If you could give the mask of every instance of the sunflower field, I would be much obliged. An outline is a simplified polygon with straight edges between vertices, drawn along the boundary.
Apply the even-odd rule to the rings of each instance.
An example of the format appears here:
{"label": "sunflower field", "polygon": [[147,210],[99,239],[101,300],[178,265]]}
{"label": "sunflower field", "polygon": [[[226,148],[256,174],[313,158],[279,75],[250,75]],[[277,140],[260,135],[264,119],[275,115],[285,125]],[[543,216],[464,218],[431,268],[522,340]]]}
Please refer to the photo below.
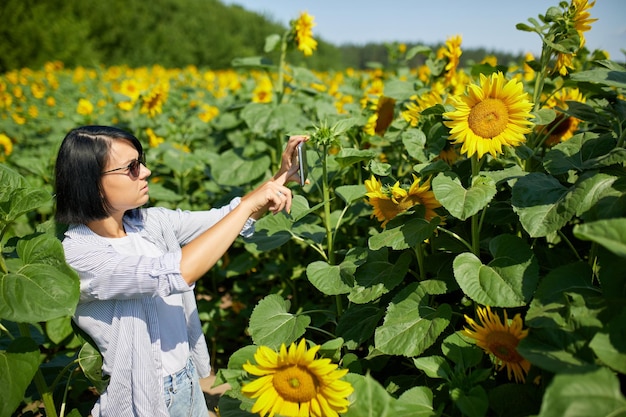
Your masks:
{"label": "sunflower field", "polygon": [[[308,185],[293,185],[292,211],[261,218],[252,238],[240,239],[196,287],[198,306],[219,384],[231,384],[214,411],[223,417],[264,416],[428,417],[435,416],[626,416],[626,169],[626,68],[603,52],[585,49],[585,32],[593,29],[593,2],[574,0],[556,5],[516,26],[542,45],[540,56],[504,63],[489,57],[461,68],[462,37],[452,35],[441,48],[389,44],[390,66],[358,71],[317,72],[288,63],[286,51],[299,50],[306,56],[316,53],[313,17],[305,13],[293,20],[287,32],[266,38],[265,52],[281,51],[278,63],[262,57],[241,57],[227,70],[151,67],[65,68],[61,62],[50,62],[41,69],[22,68],[0,76],[0,415],[87,416],[96,397],[106,386],[99,353],[70,321],[79,296],[78,277],[65,263],[60,240],[64,227],[54,223],[54,165],[59,142],[72,127],[89,124],[114,125],[132,131],[144,144],[150,176],[150,205],[196,210],[219,206],[266,180],[277,168],[288,135],[307,134]],[[413,68],[406,63],[419,56],[425,64]]]}

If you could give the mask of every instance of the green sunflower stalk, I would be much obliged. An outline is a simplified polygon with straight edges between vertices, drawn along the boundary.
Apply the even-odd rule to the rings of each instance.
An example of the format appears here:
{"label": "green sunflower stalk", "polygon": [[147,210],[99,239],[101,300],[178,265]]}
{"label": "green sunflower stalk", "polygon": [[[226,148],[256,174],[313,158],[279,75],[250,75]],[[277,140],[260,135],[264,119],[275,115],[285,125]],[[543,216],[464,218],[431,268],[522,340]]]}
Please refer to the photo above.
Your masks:
{"label": "green sunflower stalk", "polygon": [[[529,19],[533,26],[520,23],[515,26],[520,30],[537,33],[542,41],[542,50],[538,62],[532,61],[528,62],[536,72],[533,90],[534,111],[541,107],[541,99],[546,78],[556,76],[566,77],[576,66],[576,60],[577,54],[586,44],[585,33],[591,29],[591,24],[599,19],[591,18],[589,10],[595,5],[595,1],[591,2],[587,0],[572,0],[570,4],[563,2],[557,7],[550,7],[545,15],[539,15],[542,25],[533,19]],[[529,144],[530,149],[537,149],[541,144],[532,139]]]}

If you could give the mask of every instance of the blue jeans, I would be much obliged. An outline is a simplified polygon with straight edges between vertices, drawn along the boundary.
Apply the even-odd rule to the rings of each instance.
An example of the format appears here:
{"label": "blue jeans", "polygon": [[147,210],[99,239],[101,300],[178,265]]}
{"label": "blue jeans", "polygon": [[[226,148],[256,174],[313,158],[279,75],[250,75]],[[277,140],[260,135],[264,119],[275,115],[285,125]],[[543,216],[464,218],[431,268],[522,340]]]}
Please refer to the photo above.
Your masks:
{"label": "blue jeans", "polygon": [[164,378],[164,397],[169,413],[171,417],[208,417],[208,411],[204,395],[202,391],[197,373],[191,360],[189,360],[186,367],[177,373]]}

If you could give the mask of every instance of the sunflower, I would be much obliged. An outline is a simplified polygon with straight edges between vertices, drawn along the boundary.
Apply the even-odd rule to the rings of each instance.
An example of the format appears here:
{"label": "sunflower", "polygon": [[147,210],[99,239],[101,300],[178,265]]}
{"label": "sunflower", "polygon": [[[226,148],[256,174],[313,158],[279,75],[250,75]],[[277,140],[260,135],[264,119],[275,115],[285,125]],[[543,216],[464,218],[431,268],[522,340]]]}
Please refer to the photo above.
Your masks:
{"label": "sunflower", "polygon": [[88,99],[80,98],[78,102],[76,112],[81,115],[87,116],[93,113],[94,107],[92,103]]}
{"label": "sunflower", "polygon": [[292,33],[298,50],[302,51],[305,56],[310,56],[317,47],[317,41],[313,38],[312,29],[315,25],[313,16],[312,16],[305,12],[302,12],[297,20],[292,21]]}
{"label": "sunflower", "polygon": [[511,380],[512,373],[516,382],[524,382],[530,368],[530,363],[518,353],[517,348],[519,342],[527,336],[529,330],[523,330],[523,322],[520,315],[517,313],[510,323],[505,309],[504,314],[504,321],[501,321],[500,317],[492,312],[489,306],[485,308],[478,307],[477,312],[482,326],[465,314],[465,318],[470,328],[466,328],[461,332],[465,335],[476,340],[476,344],[487,353],[495,358],[496,365],[500,371],[506,366],[508,379]]}
{"label": "sunflower", "polygon": [[470,84],[466,95],[452,97],[452,102],[456,110],[444,113],[444,117],[451,119],[443,122],[450,129],[450,139],[456,144],[462,143],[461,153],[465,153],[469,157],[475,154],[480,158],[488,152],[494,157],[502,152],[502,145],[516,146],[525,142],[525,134],[531,132],[533,123],[528,120],[531,116],[530,112],[532,105],[523,89],[523,84],[515,80],[506,81],[502,73],[498,72],[488,77],[480,73],[480,85]]}
{"label": "sunflower", "polygon": [[145,132],[148,138],[149,146],[152,148],[157,147],[166,140],[164,138],[159,136],[154,132],[152,128],[147,128]]}
{"label": "sunflower", "polygon": [[411,101],[404,105],[407,110],[401,111],[401,117],[413,127],[415,127],[419,124],[422,112],[427,109],[443,102],[444,90],[440,88],[440,84],[435,83],[432,90],[425,93],[419,96],[415,95],[411,97]]}
{"label": "sunflower", "polygon": [[141,93],[141,88],[137,80],[133,79],[126,79],[121,82],[121,84],[119,88],[119,92],[127,97],[130,101],[135,102],[139,97]]}
{"label": "sunflower", "polygon": [[0,154],[0,161],[3,161],[5,155],[8,156],[12,153],[13,148],[13,144],[11,138],[4,133],[0,133],[0,146],[3,150],[3,154]]}
{"label": "sunflower", "polygon": [[[595,1],[589,3],[588,0],[572,0],[570,7],[566,14],[569,18],[569,22],[576,30],[579,37],[579,48],[582,48],[586,42],[585,33],[591,29],[591,24],[599,19],[592,19],[590,16],[589,9],[595,5]],[[574,69],[574,59],[577,55],[574,53],[569,54],[563,53],[557,53],[554,71],[563,76],[567,75],[570,70]]]}
{"label": "sunflower", "polygon": [[462,38],[459,34],[448,38],[445,43],[445,47],[440,48],[438,52],[438,58],[444,59],[448,60],[445,67],[445,79],[448,84],[455,77],[457,68],[460,62],[460,57],[462,54],[461,44],[462,42]]}
{"label": "sunflower", "polygon": [[278,415],[305,417],[335,417],[348,410],[349,402],[347,398],[353,391],[351,384],[340,379],[348,373],[347,369],[340,370],[328,358],[314,359],[321,346],[316,345],[307,351],[305,339],[302,339],[297,346],[293,342],[288,349],[282,344],[278,353],[266,346],[260,346],[254,356],[256,366],[248,362],[242,366],[247,373],[260,377],[242,386],[242,391],[246,396],[257,399],[251,411],[260,415],[272,417]]}
{"label": "sunflower", "polygon": [[374,112],[369,118],[364,128],[365,133],[371,135],[375,135],[383,136],[387,129],[393,121],[395,108],[395,100],[385,96],[381,96],[372,100],[370,107]]}
{"label": "sunflower", "polygon": [[[561,112],[557,111],[557,115],[554,121],[545,127],[542,127],[541,131],[547,131],[548,136],[544,143],[545,146],[550,147],[567,140],[571,138],[578,128],[580,123],[580,119],[573,117]],[[559,108],[567,110],[568,106],[567,101],[585,102],[585,98],[577,88],[564,88],[558,92],[547,101],[546,106],[554,109]]]}
{"label": "sunflower", "polygon": [[168,94],[169,89],[167,84],[161,83],[152,88],[147,94],[142,97],[142,103],[140,113],[147,114],[152,118],[158,114],[162,114],[162,105],[166,102]]}
{"label": "sunflower", "polygon": [[261,77],[257,80],[257,84],[253,92],[252,102],[259,103],[269,103],[272,101],[273,93],[273,86],[271,80],[267,77]]}
{"label": "sunflower", "polygon": [[372,175],[370,179],[365,181],[366,190],[366,194],[368,201],[374,208],[373,214],[378,220],[382,222],[381,226],[384,228],[388,222],[400,214],[417,205],[422,205],[425,209],[425,219],[429,221],[433,218],[437,216],[435,209],[441,206],[430,189],[430,180],[426,180],[423,184],[420,184],[419,179],[413,174],[413,183],[408,190],[404,189],[398,181],[391,187],[383,187],[382,183]]}
{"label": "sunflower", "polygon": [[448,165],[452,165],[459,159],[459,155],[457,147],[450,142],[448,140],[444,147],[439,154],[434,160],[441,160],[448,164]]}
{"label": "sunflower", "polygon": [[592,19],[588,10],[595,5],[595,0],[590,3],[586,0],[572,0],[571,9],[572,15],[571,19],[580,38],[580,47],[584,46],[586,41],[585,39],[584,32],[591,30],[591,24],[599,19]]}
{"label": "sunflower", "polygon": [[570,70],[574,69],[574,62],[573,64],[574,55],[572,54],[558,53],[556,58],[554,70],[562,76],[567,75]]}

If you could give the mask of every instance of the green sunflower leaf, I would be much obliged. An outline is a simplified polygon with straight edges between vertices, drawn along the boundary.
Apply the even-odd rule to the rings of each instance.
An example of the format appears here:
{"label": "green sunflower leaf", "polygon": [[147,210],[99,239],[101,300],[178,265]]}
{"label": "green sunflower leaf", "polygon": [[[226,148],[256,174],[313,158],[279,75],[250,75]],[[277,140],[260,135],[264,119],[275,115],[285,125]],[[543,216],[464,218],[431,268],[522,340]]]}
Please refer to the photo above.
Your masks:
{"label": "green sunflower leaf", "polygon": [[364,376],[350,373],[345,376],[345,380],[351,384],[354,389],[354,393],[350,396],[351,404],[346,413],[341,415],[345,417],[361,417],[365,416],[388,417],[396,417],[397,415],[394,409],[394,405],[395,399],[386,391],[384,387],[368,374]]}
{"label": "green sunflower leaf", "polygon": [[165,165],[174,172],[182,176],[188,175],[193,171],[197,169],[203,165],[203,161],[199,157],[192,153],[185,152],[179,149],[174,148],[170,148],[162,154],[164,166]]}
{"label": "green sunflower leaf", "polygon": [[0,202],[10,201],[13,190],[26,187],[27,184],[25,178],[16,171],[10,168],[4,164],[0,164]]}
{"label": "green sunflower leaf", "polygon": [[402,395],[397,400],[394,405],[396,416],[411,417],[434,417],[440,415],[434,411],[433,402],[433,394],[430,388],[423,386],[416,386],[402,393]]}
{"label": "green sunflower leaf", "polygon": [[89,343],[85,343],[80,350],[78,354],[79,365],[85,375],[93,385],[97,388],[99,392],[103,392],[106,388],[109,381],[109,377],[103,377],[102,369],[103,359],[101,354],[94,346]]}
{"label": "green sunflower leaf", "polygon": [[60,344],[67,338],[74,336],[72,324],[71,317],[61,317],[47,321],[45,331],[50,340],[57,344]]}
{"label": "green sunflower leaf", "polygon": [[350,148],[344,148],[339,151],[335,158],[336,162],[342,167],[347,167],[354,164],[364,162],[366,163],[370,161],[375,159],[378,155],[377,151],[370,150],[362,150]]}
{"label": "green sunflower leaf", "polygon": [[533,122],[538,126],[543,125],[547,125],[554,121],[556,117],[556,113],[555,110],[548,108],[544,108],[539,110],[531,113],[535,116]]}
{"label": "green sunflower leaf", "polygon": [[223,185],[238,186],[249,183],[262,177],[268,170],[271,162],[269,156],[264,155],[251,159],[242,157],[239,151],[231,149],[222,153],[219,159],[215,161],[211,165],[211,169],[215,176],[216,182]]}
{"label": "green sunflower leaf", "polygon": [[626,400],[621,392],[619,379],[608,368],[601,368],[593,372],[574,374],[557,374],[547,389],[543,400],[541,409],[538,417],[560,417],[568,415],[589,416],[621,416],[626,415]]}
{"label": "green sunflower leaf", "polygon": [[458,177],[448,172],[438,174],[432,181],[432,189],[436,198],[450,213],[454,217],[461,220],[465,220],[476,214],[482,209],[486,207],[496,194],[496,188],[494,180],[484,175],[479,175],[473,179],[472,185],[469,189],[465,189]]}
{"label": "green sunflower leaf", "polygon": [[75,272],[65,264],[61,242],[52,235],[43,234],[21,238],[18,244],[17,251],[21,261],[16,269],[9,268],[9,272],[0,276],[0,299],[4,300],[0,305],[0,318],[23,323],[35,323],[72,315],[78,302],[79,296],[79,279]]}
{"label": "green sunflower leaf", "polygon": [[161,205],[165,205],[167,203],[177,203],[185,198],[177,192],[166,187],[161,183],[150,183],[150,198],[157,202]]}
{"label": "green sunflower leaf", "polygon": [[587,222],[603,219],[619,217],[626,214],[626,178],[622,179],[612,175],[597,172],[592,175],[583,177],[576,183],[573,189],[571,198],[577,202],[576,215],[580,217]]}
{"label": "green sunflower leaf", "polygon": [[306,271],[308,279],[318,290],[327,295],[336,295],[349,293],[354,283],[354,273],[356,269],[355,265],[348,261],[344,261],[339,265],[330,265],[326,262],[322,261],[315,261],[308,265]]}
{"label": "green sunflower leaf", "polygon": [[[291,240],[292,236],[291,228],[293,223],[290,218],[283,213],[271,216],[264,216],[255,223],[255,233],[251,236],[245,239],[246,245],[260,252],[263,252],[277,248]],[[295,200],[294,198],[294,203],[297,204]]]}
{"label": "green sunflower leaf", "polygon": [[228,394],[220,396],[218,403],[219,415],[222,417],[253,417],[259,414],[252,414],[251,410],[255,403],[255,400],[247,397],[240,393],[234,392],[231,390],[226,393]]}
{"label": "green sunflower leaf", "polygon": [[335,193],[347,204],[349,204],[357,200],[363,199],[367,190],[366,190],[365,186],[361,184],[362,185],[350,185],[340,186],[335,189]]}
{"label": "green sunflower leaf", "polygon": [[556,178],[540,173],[531,173],[518,179],[512,189],[512,196],[511,201],[514,210],[517,214],[522,225],[531,237],[543,237],[560,229],[574,216],[578,206],[578,202],[569,196],[570,190],[563,186]]}
{"label": "green sunflower leaf", "polygon": [[354,286],[351,290],[348,297],[351,302],[359,304],[367,303],[378,299],[383,295],[388,293],[401,283],[405,277],[412,259],[411,253],[407,252],[402,253],[399,258],[392,262],[388,261],[387,251],[385,250],[380,252],[383,256],[375,252],[371,252],[366,263],[358,269],[355,276],[356,282]]}
{"label": "green sunflower leaf", "polygon": [[250,320],[249,331],[253,341],[257,345],[264,345],[276,350],[283,343],[287,345],[295,341],[303,335],[311,320],[309,316],[303,315],[295,315],[288,312],[290,305],[289,301],[276,294],[271,294],[262,299],[253,310]]}
{"label": "green sunflower leaf", "polygon": [[466,337],[462,336],[461,332],[457,331],[444,339],[441,347],[443,354],[453,362],[461,369],[466,370],[478,365],[481,361],[483,357],[483,351],[477,347],[475,343],[471,343],[466,340]]}
{"label": "green sunflower leaf", "polygon": [[539,265],[529,245],[516,236],[508,235],[499,235],[491,241],[489,247],[494,259],[487,265],[484,265],[478,257],[470,253],[464,253],[457,256],[453,262],[454,276],[466,295],[479,304],[498,307],[517,307],[526,305],[530,300],[538,282],[539,276]]}
{"label": "green sunflower leaf", "polygon": [[41,207],[52,199],[52,195],[48,192],[42,189],[36,188],[19,188],[14,190],[13,190],[7,202],[0,202],[0,220],[4,223],[10,223],[14,221],[23,214]]}
{"label": "green sunflower leaf", "polygon": [[481,417],[485,416],[489,406],[487,393],[482,386],[475,386],[467,390],[459,388],[454,388],[451,392],[452,399],[457,407],[462,411],[463,415],[470,417]]}
{"label": "green sunflower leaf", "polygon": [[441,304],[435,308],[428,304],[428,296],[424,288],[417,283],[408,286],[394,297],[388,308],[382,325],[375,330],[375,347],[384,354],[399,355],[410,357],[419,355],[432,345],[449,324],[452,313],[451,305]]}
{"label": "green sunflower leaf", "polygon": [[626,218],[617,218],[615,219],[600,220],[575,226],[573,230],[574,236],[582,240],[589,240],[597,243],[603,246],[610,251],[621,257],[626,257]]}
{"label": "green sunflower leaf", "polygon": [[408,100],[414,93],[413,83],[396,79],[390,81],[385,83],[384,90],[384,95],[399,101]]}
{"label": "green sunflower leaf", "polygon": [[606,330],[596,333],[589,345],[601,361],[609,367],[622,374],[626,374],[626,310],[623,310],[620,314],[614,317],[608,324]]}
{"label": "green sunflower leaf", "polygon": [[[404,219],[397,227],[391,227],[395,224],[393,221],[380,233],[371,237],[368,242],[370,249],[377,250],[383,247],[389,247],[395,250],[399,250],[412,248],[431,237],[440,222],[440,218],[436,217],[430,222],[422,218],[411,216],[408,220]],[[400,218],[403,216],[399,216],[395,218]]]}
{"label": "green sunflower leaf", "polygon": [[347,310],[340,316],[336,330],[336,334],[345,340],[345,344],[348,349],[355,349],[361,344],[373,336],[376,327],[384,314],[384,310],[376,305],[368,304],[351,304]]}
{"label": "green sunflower leaf", "polygon": [[281,36],[277,34],[272,34],[268,36],[267,36],[265,40],[264,51],[266,53],[272,52],[280,42],[281,40]]}
{"label": "green sunflower leaf", "polygon": [[[264,136],[270,132],[287,131],[296,130],[301,116],[300,108],[295,105],[287,103],[283,103],[276,106],[260,103],[249,103],[241,110],[241,117],[250,128],[253,133]],[[231,174],[233,173],[231,168]]]}
{"label": "green sunflower leaf", "polygon": [[617,71],[611,68],[593,68],[595,69],[577,72],[571,75],[572,80],[576,81],[598,83],[609,86],[622,88],[626,88],[626,72],[622,71]]}
{"label": "green sunflower leaf", "polygon": [[6,351],[0,349],[0,384],[3,388],[0,391],[0,416],[11,416],[24,398],[24,393],[28,387],[39,366],[40,360],[40,353],[38,345],[30,338],[17,338],[11,342]]}
{"label": "green sunflower leaf", "polygon": [[426,153],[425,147],[427,139],[425,134],[421,129],[412,128],[408,129],[401,134],[402,142],[405,150],[411,158],[415,159],[415,160],[424,162],[429,161],[429,157]]}
{"label": "green sunflower leaf", "polygon": [[599,138],[597,134],[589,133],[577,134],[570,139],[555,146],[546,154],[544,161],[544,166],[548,172],[553,175],[558,175],[565,174],[571,170],[582,171],[606,167],[615,164],[620,164],[626,161],[626,152],[623,148],[615,148],[616,142],[614,138],[604,136]]}
{"label": "green sunflower leaf", "polygon": [[429,356],[414,358],[413,362],[416,368],[424,372],[428,377],[436,379],[440,378],[449,381],[453,374],[453,372],[447,360],[441,356],[433,355],[435,356]]}

